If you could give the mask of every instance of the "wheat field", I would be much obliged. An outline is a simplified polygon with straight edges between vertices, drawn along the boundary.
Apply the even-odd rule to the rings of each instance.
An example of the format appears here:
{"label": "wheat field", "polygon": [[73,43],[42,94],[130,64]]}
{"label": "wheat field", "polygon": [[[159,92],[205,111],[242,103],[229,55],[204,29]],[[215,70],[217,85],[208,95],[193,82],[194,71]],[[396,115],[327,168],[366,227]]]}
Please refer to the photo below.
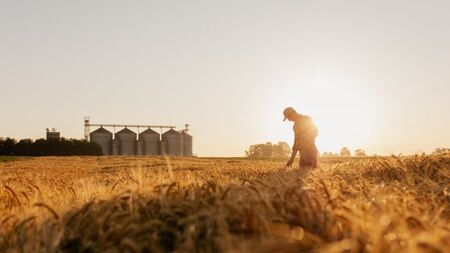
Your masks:
{"label": "wheat field", "polygon": [[318,169],[304,171],[284,168],[284,160],[255,160],[235,158],[115,157],[48,157],[0,162],[0,252],[376,252],[450,252],[450,154],[360,159],[322,158]]}

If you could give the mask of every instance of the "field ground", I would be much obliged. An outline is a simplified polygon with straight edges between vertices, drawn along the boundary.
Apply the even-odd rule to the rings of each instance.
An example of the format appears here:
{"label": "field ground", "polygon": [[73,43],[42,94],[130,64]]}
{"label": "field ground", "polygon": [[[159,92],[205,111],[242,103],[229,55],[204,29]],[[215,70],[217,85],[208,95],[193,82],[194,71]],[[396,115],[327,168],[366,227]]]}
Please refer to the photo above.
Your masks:
{"label": "field ground", "polygon": [[20,160],[14,159],[0,163],[0,252],[380,252],[450,252],[450,155],[358,159],[323,158],[320,162],[320,168],[313,170],[284,169],[284,160],[257,160],[224,158],[104,157],[48,157]]}

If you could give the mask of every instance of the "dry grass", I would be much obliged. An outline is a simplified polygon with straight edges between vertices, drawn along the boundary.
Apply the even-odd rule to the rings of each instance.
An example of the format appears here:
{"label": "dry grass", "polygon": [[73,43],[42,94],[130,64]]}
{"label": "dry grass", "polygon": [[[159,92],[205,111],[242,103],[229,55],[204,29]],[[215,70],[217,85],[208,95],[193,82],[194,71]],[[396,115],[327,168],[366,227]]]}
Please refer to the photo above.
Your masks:
{"label": "dry grass", "polygon": [[282,170],[284,162],[268,160],[178,158],[103,157],[41,158],[0,163],[0,252],[305,252],[450,252],[450,155],[441,155],[350,160],[330,159],[321,161],[320,169],[301,173],[297,170]]}

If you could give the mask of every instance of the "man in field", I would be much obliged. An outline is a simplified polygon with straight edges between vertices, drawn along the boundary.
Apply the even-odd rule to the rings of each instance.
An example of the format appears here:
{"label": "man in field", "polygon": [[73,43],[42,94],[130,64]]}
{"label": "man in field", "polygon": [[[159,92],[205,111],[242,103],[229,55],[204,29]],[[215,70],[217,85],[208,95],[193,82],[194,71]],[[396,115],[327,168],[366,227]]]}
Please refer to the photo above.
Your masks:
{"label": "man in field", "polygon": [[295,138],[290,159],[287,163],[287,166],[290,167],[294,160],[298,151],[300,154],[300,168],[304,167],[308,167],[317,168],[317,163],[318,151],[315,143],[315,139],[318,135],[318,131],[312,120],[309,116],[299,114],[291,107],[287,107],[283,112],[284,118],[284,122],[287,118],[290,121],[295,122],[293,127]]}

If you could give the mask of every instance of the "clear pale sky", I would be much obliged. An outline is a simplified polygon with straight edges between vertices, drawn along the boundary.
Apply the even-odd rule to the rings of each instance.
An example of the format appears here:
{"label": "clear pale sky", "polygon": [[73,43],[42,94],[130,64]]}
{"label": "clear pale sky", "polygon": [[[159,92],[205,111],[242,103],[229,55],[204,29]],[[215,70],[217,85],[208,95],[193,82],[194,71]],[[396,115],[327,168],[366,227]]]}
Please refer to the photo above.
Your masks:
{"label": "clear pale sky", "polygon": [[409,153],[450,146],[450,0],[406,1],[331,1],[230,1],[36,1],[0,0],[0,135],[18,139],[44,137],[46,128],[56,127],[67,138],[83,138],[83,116],[90,116],[92,122],[126,124],[174,124],[180,129],[187,123],[191,124],[195,153],[201,156],[242,156],[249,145],[269,141],[293,141],[292,124],[282,121],[282,109],[291,105],[301,113],[312,116],[319,129],[318,145],[320,152],[329,151],[338,152],[341,147],[364,148],[369,154]]}

